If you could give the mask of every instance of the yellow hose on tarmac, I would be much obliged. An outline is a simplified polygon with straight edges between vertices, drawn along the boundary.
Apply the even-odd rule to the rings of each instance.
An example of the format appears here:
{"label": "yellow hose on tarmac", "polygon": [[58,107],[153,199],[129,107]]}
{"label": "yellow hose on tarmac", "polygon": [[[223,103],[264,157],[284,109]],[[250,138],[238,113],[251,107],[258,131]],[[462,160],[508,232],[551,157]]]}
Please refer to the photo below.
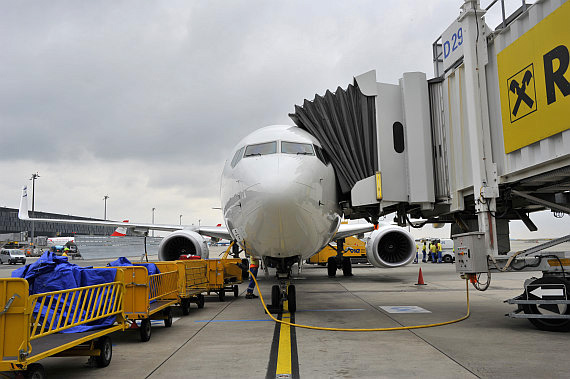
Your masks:
{"label": "yellow hose on tarmac", "polygon": [[265,303],[257,281],[255,277],[250,271],[251,276],[254,281],[259,294],[260,300],[265,310],[270,317],[272,319],[276,322],[294,327],[310,329],[314,330],[335,331],[358,332],[388,331],[417,329],[441,326],[456,323],[467,319],[470,315],[469,289],[468,280],[466,280],[466,293],[467,311],[466,315],[458,319],[444,322],[422,325],[408,326],[384,328],[336,328],[322,327],[298,324],[276,319],[269,311]]}

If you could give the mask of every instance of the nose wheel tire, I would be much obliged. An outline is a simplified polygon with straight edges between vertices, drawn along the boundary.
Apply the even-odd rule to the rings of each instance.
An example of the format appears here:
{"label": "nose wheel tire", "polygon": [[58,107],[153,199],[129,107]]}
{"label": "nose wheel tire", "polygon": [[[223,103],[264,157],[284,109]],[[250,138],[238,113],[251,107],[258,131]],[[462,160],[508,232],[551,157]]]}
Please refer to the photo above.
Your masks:
{"label": "nose wheel tire", "polygon": [[272,286],[271,295],[271,306],[274,308],[276,308],[280,306],[280,290],[279,285],[274,285]]}
{"label": "nose wheel tire", "polygon": [[329,278],[332,278],[336,276],[337,265],[336,258],[334,257],[329,257],[327,261],[327,269]]}
{"label": "nose wheel tire", "polygon": [[296,312],[296,290],[294,285],[289,285],[288,290],[287,296],[288,304],[288,310],[291,314]]}

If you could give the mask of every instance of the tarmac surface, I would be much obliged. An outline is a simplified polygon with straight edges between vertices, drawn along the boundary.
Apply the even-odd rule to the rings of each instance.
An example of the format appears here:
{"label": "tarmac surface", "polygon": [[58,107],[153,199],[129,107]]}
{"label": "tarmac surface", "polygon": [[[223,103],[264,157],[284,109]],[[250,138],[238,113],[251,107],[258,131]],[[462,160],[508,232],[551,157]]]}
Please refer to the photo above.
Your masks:
{"label": "tarmac surface", "polygon": [[[240,297],[226,296],[226,301],[220,302],[217,295],[207,296],[205,307],[199,310],[193,303],[190,315],[184,317],[179,309],[174,309],[175,321],[171,328],[165,328],[161,321],[154,322],[150,342],[140,342],[136,329],[111,334],[113,345],[113,360],[107,368],[90,368],[85,357],[47,358],[41,361],[49,377],[100,378],[105,377],[158,378],[220,378],[296,378],[405,378],[409,377],[446,378],[539,377],[566,378],[570,369],[568,354],[569,334],[539,331],[526,320],[504,317],[516,307],[502,302],[521,293],[524,280],[532,276],[540,277],[541,273],[496,273],[486,293],[469,288],[471,315],[467,320],[450,325],[413,330],[370,332],[319,331],[300,328],[279,326],[265,314],[259,299],[245,300],[246,283],[240,284]],[[455,272],[454,264],[419,263],[396,269],[380,269],[367,265],[353,265],[353,277],[343,277],[340,270],[336,278],[327,278],[325,267],[305,265],[294,279],[297,293],[297,310],[293,320],[299,324],[340,328],[379,328],[431,324],[460,318],[466,314],[466,284]],[[263,296],[269,303],[271,287],[276,282],[260,271],[259,282]],[[9,277],[15,266],[1,265],[0,277]],[[83,266],[100,265],[105,261],[81,261],[71,261]],[[417,286],[419,266],[427,286]],[[283,361],[289,365],[283,372]]]}

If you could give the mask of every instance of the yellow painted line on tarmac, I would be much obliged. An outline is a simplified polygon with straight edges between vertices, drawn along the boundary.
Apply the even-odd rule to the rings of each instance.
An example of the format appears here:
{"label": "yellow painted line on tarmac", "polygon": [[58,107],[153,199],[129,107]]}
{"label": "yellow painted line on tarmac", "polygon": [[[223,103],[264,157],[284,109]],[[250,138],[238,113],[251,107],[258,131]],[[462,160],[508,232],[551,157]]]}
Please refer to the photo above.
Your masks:
{"label": "yellow painted line on tarmac", "polygon": [[[277,362],[276,375],[292,375],[291,352],[291,333],[290,326],[285,324],[281,324],[278,352]],[[283,306],[283,310],[282,319],[290,319],[290,314],[288,311],[288,302],[284,300]]]}

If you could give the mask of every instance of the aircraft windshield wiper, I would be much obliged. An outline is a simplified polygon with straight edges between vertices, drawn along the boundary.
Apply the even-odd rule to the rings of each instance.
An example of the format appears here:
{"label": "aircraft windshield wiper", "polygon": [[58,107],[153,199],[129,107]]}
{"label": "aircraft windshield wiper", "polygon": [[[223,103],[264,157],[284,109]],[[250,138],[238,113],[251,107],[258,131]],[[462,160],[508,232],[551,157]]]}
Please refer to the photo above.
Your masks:
{"label": "aircraft windshield wiper", "polygon": [[300,155],[312,155],[312,153],[306,152],[298,152],[295,154]]}

